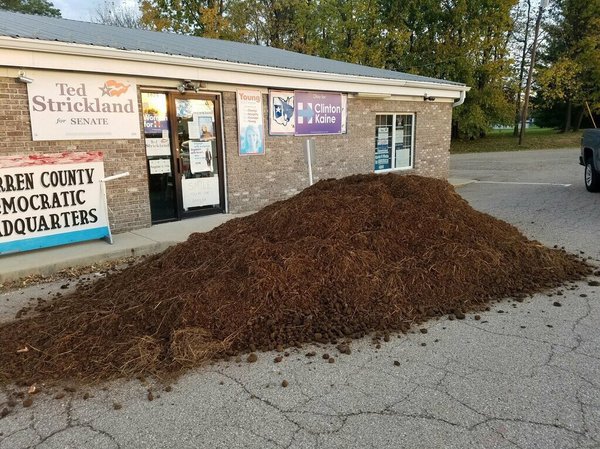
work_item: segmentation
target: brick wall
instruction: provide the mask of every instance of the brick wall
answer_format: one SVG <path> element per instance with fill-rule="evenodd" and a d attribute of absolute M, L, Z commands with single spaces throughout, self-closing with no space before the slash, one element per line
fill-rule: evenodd
<path fill-rule="evenodd" d="M 378 112 L 415 113 L 415 159 L 414 170 L 400 172 L 442 178 L 448 178 L 452 107 L 450 103 L 438 103 L 374 100 L 348 98 L 347 135 L 315 136 L 316 146 L 316 161 L 312 168 L 314 181 L 327 178 L 337 178 L 356 173 L 373 173 L 375 145 L 375 117 Z M 236 103 L 235 92 L 224 92 L 223 97 L 223 108 L 229 200 L 229 210 L 233 213 L 256 210 L 274 201 L 289 197 L 308 186 L 308 176 L 304 153 L 304 137 L 268 136 L 267 96 L 263 94 L 263 101 L 266 147 L 265 156 L 239 156 Z"/>
<path fill-rule="evenodd" d="M 108 183 L 109 219 L 114 233 L 150 226 L 151 222 L 146 161 L 143 139 L 133 140 L 32 141 L 26 85 L 12 78 L 0 77 L 0 155 L 46 153 L 69 151 L 103 151 L 106 176 L 127 171 L 131 176 Z M 347 135 L 315 136 L 317 149 L 313 175 L 315 181 L 333 177 L 337 178 L 356 173 L 369 173 L 373 171 L 374 157 L 375 115 L 379 112 L 415 113 L 415 169 L 401 172 L 444 178 L 448 176 L 450 133 L 452 108 L 450 103 L 435 103 L 357 99 L 349 98 L 348 103 Z M 264 95 L 266 154 L 262 156 L 239 156 L 235 92 L 223 92 L 223 106 L 229 209 L 233 213 L 256 210 L 274 201 L 290 197 L 309 185 L 303 146 L 306 138 L 290 136 L 268 136 L 267 96 Z M 141 98 L 138 91 L 138 100 L 141 108 Z"/>
<path fill-rule="evenodd" d="M 104 167 L 106 176 L 128 171 L 130 176 L 107 183 L 108 202 L 110 209 L 109 218 L 113 232 L 118 232 L 150 226 L 150 211 L 145 151 L 143 140 L 92 140 L 70 141 L 32 141 L 26 84 L 18 82 L 13 78 L 0 77 L 0 155 L 18 154 L 23 155 L 29 154 L 84 151 L 104 151 Z M 138 102 L 142 101 L 138 93 Z M 142 126 L 140 113 L 140 127 Z"/>

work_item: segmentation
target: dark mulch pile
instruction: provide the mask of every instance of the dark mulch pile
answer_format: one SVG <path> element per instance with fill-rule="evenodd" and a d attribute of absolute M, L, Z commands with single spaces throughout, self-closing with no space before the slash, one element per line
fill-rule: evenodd
<path fill-rule="evenodd" d="M 313 341 L 325 342 L 347 337 L 360 337 L 371 331 L 405 331 L 413 324 L 434 316 L 477 310 L 491 300 L 537 292 L 589 274 L 589 266 L 561 250 L 554 250 L 525 238 L 515 227 L 472 209 L 447 182 L 415 176 L 364 175 L 320 182 L 288 200 L 278 202 L 249 217 L 232 220 L 208 233 L 191 235 L 188 241 L 42 307 L 38 315 L 0 326 L 0 382 L 34 382 L 67 379 L 90 381 L 152 373 L 158 374 L 175 373 L 210 359 L 254 349 L 268 349 Z"/>

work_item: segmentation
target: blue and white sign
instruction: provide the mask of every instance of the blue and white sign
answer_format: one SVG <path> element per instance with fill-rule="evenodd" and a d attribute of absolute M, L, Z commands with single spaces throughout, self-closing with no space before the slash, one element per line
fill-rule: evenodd
<path fill-rule="evenodd" d="M 238 90 L 236 93 L 237 100 L 239 143 L 239 155 L 265 155 L 265 144 L 263 128 L 263 120 L 262 93 L 258 90 Z"/>
<path fill-rule="evenodd" d="M 295 131 L 295 118 L 294 95 L 294 91 L 285 91 L 271 90 L 269 93 L 269 131 L 270 135 L 294 135 Z"/>
<path fill-rule="evenodd" d="M 307 92 L 295 91 L 296 117 L 296 135 L 316 135 L 341 134 L 343 129 L 342 124 L 343 111 L 342 102 L 342 94 L 338 93 L 312 92 Z"/>
<path fill-rule="evenodd" d="M 391 157 L 390 144 L 391 134 L 389 129 L 387 126 L 377 127 L 376 143 L 375 156 L 375 170 L 385 170 L 391 168 Z"/>
<path fill-rule="evenodd" d="M 104 178 L 104 170 L 101 152 L 77 152 L 37 155 L 0 157 L 0 255 L 94 239 L 110 238 L 110 232 L 103 193 L 100 180 Z"/>

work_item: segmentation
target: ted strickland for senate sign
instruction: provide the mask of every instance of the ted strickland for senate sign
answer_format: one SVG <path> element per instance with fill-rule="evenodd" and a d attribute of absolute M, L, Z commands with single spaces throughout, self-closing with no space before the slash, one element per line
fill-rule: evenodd
<path fill-rule="evenodd" d="M 137 88 L 133 82 L 113 75 L 96 75 L 43 72 L 32 72 L 33 82 L 27 85 L 33 140 L 140 139 L 140 120 L 138 111 Z"/>

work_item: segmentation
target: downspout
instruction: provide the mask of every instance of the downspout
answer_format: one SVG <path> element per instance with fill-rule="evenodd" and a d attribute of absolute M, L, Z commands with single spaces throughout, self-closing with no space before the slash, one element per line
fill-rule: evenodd
<path fill-rule="evenodd" d="M 466 95 L 466 91 L 462 90 L 464 91 L 460 91 L 460 96 L 459 100 L 453 103 L 453 108 L 461 105 L 464 103 Z"/>

